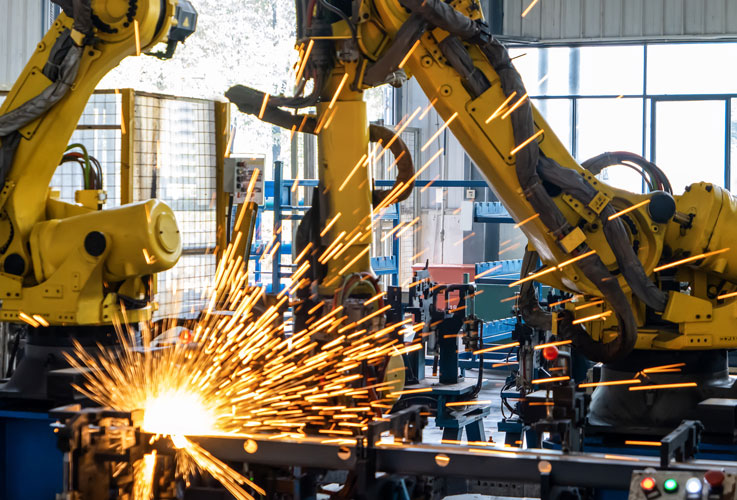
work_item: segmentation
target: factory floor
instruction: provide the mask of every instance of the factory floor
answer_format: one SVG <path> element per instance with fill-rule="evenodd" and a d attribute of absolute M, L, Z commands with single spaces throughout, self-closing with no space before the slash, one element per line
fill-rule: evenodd
<path fill-rule="evenodd" d="M 485 373 L 483 387 L 477 398 L 478 400 L 491 401 L 491 414 L 484 419 L 484 430 L 486 440 L 492 439 L 495 443 L 504 443 L 504 434 L 497 431 L 497 424 L 502 418 L 500 393 L 508 372 L 497 371 L 489 373 Z M 442 429 L 435 426 L 434 419 L 431 419 L 424 431 L 423 436 L 424 442 L 431 443 L 440 443 L 442 439 Z M 466 381 L 476 381 L 479 373 L 475 370 L 466 370 Z M 465 441 L 465 433 L 463 439 Z"/>
<path fill-rule="evenodd" d="M 497 431 L 497 424 L 502 418 L 500 393 L 508 373 L 499 371 L 488 374 L 484 373 L 484 380 L 483 387 L 477 399 L 491 401 L 491 414 L 484 419 L 484 431 L 486 440 L 492 439 L 495 443 L 504 443 L 504 434 Z M 434 425 L 434 421 L 431 420 L 425 430 L 423 436 L 424 441 L 430 443 L 440 443 L 442 436 L 442 430 Z M 475 494 L 465 494 L 446 497 L 445 500 L 503 500 L 503 497 L 497 497 Z M 466 370 L 466 380 L 472 381 L 477 380 L 478 374 L 477 370 Z"/>

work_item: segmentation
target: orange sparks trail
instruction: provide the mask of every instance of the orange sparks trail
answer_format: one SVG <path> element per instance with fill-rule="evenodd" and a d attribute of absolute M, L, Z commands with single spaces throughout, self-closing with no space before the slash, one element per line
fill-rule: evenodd
<path fill-rule="evenodd" d="M 474 280 L 487 275 L 501 268 L 503 264 L 499 264 L 495 266 L 474 276 Z"/>
<path fill-rule="evenodd" d="M 659 389 L 671 389 L 680 388 L 697 387 L 697 382 L 685 382 L 683 383 L 659 384 L 634 387 L 629 388 L 630 391 L 652 390 Z"/>
<path fill-rule="evenodd" d="M 514 342 L 506 344 L 497 345 L 479 350 L 473 352 L 474 355 L 501 350 L 514 347 L 517 347 L 521 344 L 518 342 Z"/>
<path fill-rule="evenodd" d="M 725 248 L 718 250 L 704 253 L 693 256 L 660 266 L 656 268 L 652 271 L 657 272 L 683 264 L 695 261 L 712 256 L 727 252 L 731 249 L 729 248 Z"/>
<path fill-rule="evenodd" d="M 250 287 L 243 256 L 233 256 L 240 241 L 238 237 L 225 251 L 206 294 L 207 304 L 200 317 L 183 335 L 157 323 L 141 323 L 140 332 L 126 325 L 122 316 L 114 319 L 120 346 L 87 351 L 79 344 L 67 360 L 84 374 L 85 380 L 77 389 L 97 404 L 118 411 L 143 410 L 143 431 L 170 439 L 192 466 L 209 472 L 238 499 L 251 499 L 245 489 L 262 490 L 184 436 L 260 433 L 272 439 L 305 437 L 307 424 L 324 434 L 351 438 L 382 410 L 391 409 L 390 399 L 375 400 L 371 397 L 393 398 L 403 394 L 401 382 L 389 380 L 367 383 L 363 365 L 384 364 L 386 359 L 422 349 L 421 337 L 407 345 L 391 334 L 413 320 L 387 324 L 372 320 L 386 313 L 390 306 L 379 302 L 375 312 L 350 325 L 345 308 L 328 301 L 310 305 L 314 320 L 303 330 L 287 334 L 280 311 L 288 302 L 299 307 L 290 296 L 303 284 L 311 262 L 306 258 L 313 249 L 309 243 L 294 261 L 299 266 L 293 274 L 291 287 L 282 291 L 270 305 L 264 304 L 265 289 Z M 134 475 L 140 490 L 145 493 L 155 457 L 138 460 Z M 37 327 L 47 321 L 41 316 L 21 313 L 19 318 Z M 368 245 L 341 271 L 341 275 L 370 250 Z M 337 330 L 327 341 L 318 342 L 318 335 Z M 368 302 L 378 302 L 385 293 L 378 291 Z M 425 326 L 421 324 L 412 328 L 417 332 Z M 249 189 L 258 175 L 256 171 Z"/>
<path fill-rule="evenodd" d="M 572 344 L 572 340 L 566 340 L 564 341 L 557 341 L 543 344 L 539 344 L 534 347 L 534 350 L 539 350 L 544 349 L 547 347 L 554 347 L 567 345 Z"/>
<path fill-rule="evenodd" d="M 343 192 L 342 191 L 356 172 L 360 167 L 366 164 L 368 158 L 368 154 L 364 154 L 359 160 L 345 179 L 339 188 L 339 192 Z"/>
<path fill-rule="evenodd" d="M 552 377 L 539 379 L 535 379 L 530 382 L 533 384 L 539 384 L 557 382 L 566 381 L 570 380 L 570 376 L 560 376 L 558 377 Z"/>
<path fill-rule="evenodd" d="M 141 51 L 140 30 L 139 21 L 136 19 L 134 19 L 134 32 L 135 42 L 136 52 L 136 56 L 140 56 L 141 55 Z"/>
<path fill-rule="evenodd" d="M 572 321 L 574 325 L 596 320 L 603 319 L 611 315 L 613 311 L 605 311 L 605 312 L 598 314 L 582 318 Z"/>
<path fill-rule="evenodd" d="M 337 221 L 342 215 L 342 213 L 338 212 L 329 222 L 321 232 L 319 237 L 324 237 L 330 230 Z"/>
<path fill-rule="evenodd" d="M 522 12 L 521 17 L 524 18 L 525 18 L 534 7 L 539 1 L 540 0 L 532 0 L 531 2 L 526 9 Z"/>
<path fill-rule="evenodd" d="M 550 307 L 552 307 L 573 301 L 576 299 L 580 298 L 580 296 L 575 296 L 573 297 L 555 302 L 548 305 Z"/>
<path fill-rule="evenodd" d="M 477 233 L 473 232 L 468 235 L 460 240 L 454 243 L 454 246 L 457 246 L 461 244 L 467 240 L 473 237 Z"/>
<path fill-rule="evenodd" d="M 266 94 L 265 92 L 262 103 L 258 117 L 260 120 L 263 119 L 266 109 L 267 108 L 270 96 L 267 92 Z"/>
<path fill-rule="evenodd" d="M 444 405 L 448 407 L 466 406 L 483 405 L 488 405 L 493 403 L 489 400 L 473 400 L 475 401 L 471 401 L 449 402 Z"/>
<path fill-rule="evenodd" d="M 595 254 L 596 253 L 595 249 L 585 253 L 581 255 L 565 261 L 557 266 L 559 270 L 566 266 L 583 259 Z"/>
<path fill-rule="evenodd" d="M 328 108 L 332 110 L 343 88 L 349 77 L 349 73 L 345 73 L 342 78 L 330 102 Z"/>
<path fill-rule="evenodd" d="M 625 440 L 625 445 L 642 446 L 649 446 L 658 447 L 662 445 L 662 442 L 652 441 L 628 440 Z"/>
<path fill-rule="evenodd" d="M 487 124 L 494 120 L 498 116 L 502 114 L 504 109 L 511 101 L 516 95 L 516 91 L 513 91 L 507 98 L 489 117 L 485 122 Z"/>
<path fill-rule="evenodd" d="M 307 49 L 302 58 L 301 63 L 298 70 L 296 78 L 296 82 L 299 83 L 303 75 L 306 68 L 307 63 L 310 57 L 315 41 L 311 39 L 309 42 Z"/>
<path fill-rule="evenodd" d="M 435 98 L 433 98 L 429 104 L 419 117 L 419 120 L 422 121 L 427 115 L 431 109 L 433 109 L 434 105 L 437 103 L 438 99 L 436 96 Z"/>
<path fill-rule="evenodd" d="M 510 156 L 514 156 L 515 155 L 525 147 L 539 137 L 545 132 L 541 129 L 532 136 L 524 141 L 510 152 Z"/>
<path fill-rule="evenodd" d="M 447 120 L 445 122 L 428 140 L 422 147 L 421 152 L 427 150 L 434 140 L 438 138 L 443 131 L 457 118 L 459 114 L 458 112 L 454 112 L 452 116 Z"/>
<path fill-rule="evenodd" d="M 528 98 L 528 94 L 526 93 L 513 105 L 502 115 L 502 120 L 506 119 L 509 115 L 521 106 Z"/>
<path fill-rule="evenodd" d="M 646 205 L 650 203 L 652 199 L 647 199 L 618 212 L 608 217 L 608 220 L 613 220 Z"/>
<path fill-rule="evenodd" d="M 514 228 L 519 228 L 528 223 L 540 217 L 540 213 L 537 213 L 532 216 L 516 224 L 515 224 Z"/>
<path fill-rule="evenodd" d="M 398 69 L 402 69 L 404 66 L 409 60 L 412 55 L 420 45 L 421 41 L 419 38 L 413 45 L 405 56 L 402 60 L 398 66 Z"/>
<path fill-rule="evenodd" d="M 585 383 L 579 384 L 579 388 L 597 387 L 604 386 L 627 385 L 632 385 L 641 383 L 641 379 L 629 379 L 627 380 L 620 380 L 600 382 L 590 383 Z"/>
<path fill-rule="evenodd" d="M 532 274 L 524 278 L 514 282 L 508 285 L 509 288 L 511 288 L 518 285 L 535 279 L 539 277 L 552 272 L 556 270 L 556 267 L 552 267 Z"/>
<path fill-rule="evenodd" d="M 685 366 L 685 363 L 677 363 L 673 364 L 665 365 L 647 368 L 642 370 L 642 373 L 655 373 L 664 371 L 668 370 L 679 369 Z"/>

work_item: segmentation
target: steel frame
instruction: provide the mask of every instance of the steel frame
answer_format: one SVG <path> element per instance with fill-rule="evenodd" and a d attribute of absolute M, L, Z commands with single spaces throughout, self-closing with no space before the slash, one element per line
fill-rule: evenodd
<path fill-rule="evenodd" d="M 632 473 L 649 467 L 662 469 L 659 457 L 616 456 L 590 453 L 563 453 L 558 451 L 538 449 L 526 450 L 514 450 L 491 447 L 432 445 L 403 445 L 380 443 L 374 448 L 376 472 L 405 476 L 425 476 L 528 483 L 538 483 L 548 479 L 554 486 L 628 490 Z M 296 466 L 320 469 L 356 471 L 357 463 L 356 445 L 344 445 L 313 439 L 287 440 L 270 440 L 267 435 L 246 437 L 200 437 L 191 439 L 222 460 L 280 467 Z M 670 464 L 669 469 L 702 473 L 715 468 L 733 468 L 735 463 L 720 461 L 692 460 L 687 462 Z M 245 443 L 249 443 L 249 450 L 257 449 L 254 453 L 246 453 Z M 548 469 L 550 465 L 549 475 L 540 472 Z"/>

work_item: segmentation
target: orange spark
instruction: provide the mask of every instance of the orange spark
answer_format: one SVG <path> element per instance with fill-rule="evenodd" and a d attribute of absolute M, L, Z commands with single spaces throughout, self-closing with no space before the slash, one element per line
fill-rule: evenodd
<path fill-rule="evenodd" d="M 697 387 L 697 382 L 685 382 L 683 383 L 660 384 L 634 387 L 630 387 L 629 390 L 632 391 L 648 390 L 655 389 L 665 389 L 680 388 Z"/>
<path fill-rule="evenodd" d="M 641 379 L 629 379 L 625 380 L 617 380 L 601 382 L 585 383 L 579 384 L 579 388 L 597 387 L 604 386 L 629 385 L 637 384 L 641 383 Z"/>
<path fill-rule="evenodd" d="M 547 347 L 560 346 L 572 344 L 572 340 L 566 340 L 562 341 L 558 341 L 536 345 L 533 350 L 539 350 L 544 349 Z"/>
<path fill-rule="evenodd" d="M 539 1 L 540 0 L 532 0 L 531 2 L 521 15 L 522 18 L 525 18 L 527 15 L 532 9 Z"/>
<path fill-rule="evenodd" d="M 452 116 L 447 120 L 444 123 L 428 140 L 421 148 L 421 152 L 424 152 L 439 135 L 457 118 L 459 114 L 458 112 L 454 112 Z"/>
<path fill-rule="evenodd" d="M 265 93 L 263 99 L 262 104 L 258 117 L 260 120 L 263 119 L 269 100 L 270 96 L 268 93 Z"/>
<path fill-rule="evenodd" d="M 533 384 L 539 384 L 557 382 L 566 381 L 570 380 L 570 376 L 560 376 L 558 377 L 552 377 L 539 379 L 535 379 L 530 382 Z"/>
<path fill-rule="evenodd" d="M 547 269 L 541 270 L 540 272 L 534 273 L 524 278 L 514 282 L 508 285 L 509 289 L 525 282 L 533 280 L 543 275 L 547 274 L 556 270 L 556 267 L 552 267 Z"/>
<path fill-rule="evenodd" d="M 487 124 L 494 120 L 498 116 L 503 112 L 503 110 L 516 95 L 516 91 L 513 91 L 507 98 L 489 117 L 485 122 Z"/>
<path fill-rule="evenodd" d="M 364 154 L 359 160 L 345 179 L 339 188 L 339 192 L 343 192 L 342 191 L 356 172 L 358 169 L 366 163 L 368 155 Z"/>
<path fill-rule="evenodd" d="M 657 272 L 662 270 L 674 267 L 686 263 L 691 262 L 715 255 L 727 252 L 731 249 L 729 248 L 725 248 L 719 250 L 703 253 L 692 257 L 686 258 L 667 264 L 657 267 L 652 271 Z"/>
<path fill-rule="evenodd" d="M 568 265 L 588 257 L 595 254 L 597 250 L 592 250 L 590 251 L 578 256 L 565 261 L 557 266 L 559 270 Z"/>
<path fill-rule="evenodd" d="M 516 224 L 515 224 L 514 228 L 519 228 L 524 225 L 534 220 L 539 217 L 540 217 L 540 213 L 537 213 L 532 216 Z"/>
<path fill-rule="evenodd" d="M 438 98 L 436 97 L 432 99 L 432 100 L 426 108 L 419 117 L 419 120 L 422 121 L 437 102 Z"/>
<path fill-rule="evenodd" d="M 600 319 L 604 319 L 612 314 L 612 311 L 605 311 L 605 312 L 598 314 L 590 316 L 589 316 L 579 319 L 573 321 L 572 324 L 580 324 L 585 322 L 592 321 Z"/>
<path fill-rule="evenodd" d="M 139 23 L 137 19 L 134 19 L 134 34 L 135 38 L 136 56 L 140 56 L 141 55 L 141 51 L 140 30 Z"/>
<path fill-rule="evenodd" d="M 474 400 L 472 401 L 465 401 L 453 402 L 449 402 L 444 405 L 447 407 L 467 406 L 484 405 L 488 405 L 492 403 L 490 400 Z"/>
<path fill-rule="evenodd" d="M 495 266 L 474 276 L 474 280 L 487 275 L 501 268 L 503 264 L 499 264 Z"/>
<path fill-rule="evenodd" d="M 521 106 L 528 98 L 528 94 L 526 92 L 513 106 L 502 115 L 502 119 L 506 119 L 509 115 Z"/>
<path fill-rule="evenodd" d="M 473 237 L 477 233 L 473 232 L 468 235 L 460 240 L 454 243 L 454 246 L 457 246 L 461 244 L 467 240 Z"/>
<path fill-rule="evenodd" d="M 513 342 L 507 344 L 497 345 L 479 350 L 473 352 L 474 355 L 479 354 L 501 350 L 514 347 L 517 347 L 521 344 L 518 342 Z"/>
<path fill-rule="evenodd" d="M 532 136 L 513 149 L 510 153 L 510 157 L 515 155 L 526 146 L 542 135 L 545 131 L 541 129 Z"/>
<path fill-rule="evenodd" d="M 319 237 L 324 237 L 337 221 L 342 215 L 342 212 L 338 212 L 329 222 L 321 232 Z"/>
<path fill-rule="evenodd" d="M 608 217 L 610 221 L 622 216 L 639 208 L 649 204 L 651 201 L 651 199 L 647 199 L 620 211 Z"/>
<path fill-rule="evenodd" d="M 343 88 L 349 77 L 349 73 L 345 73 L 342 78 L 339 84 L 335 93 L 332 98 L 328 107 L 329 109 L 333 108 Z"/>
<path fill-rule="evenodd" d="M 660 447 L 663 444 L 661 442 L 653 441 L 629 440 L 625 440 L 625 445 L 633 445 Z"/>
<path fill-rule="evenodd" d="M 402 60 L 398 66 L 398 69 L 402 69 L 412 55 L 419 46 L 422 40 L 418 39 L 413 45 L 405 56 Z"/>

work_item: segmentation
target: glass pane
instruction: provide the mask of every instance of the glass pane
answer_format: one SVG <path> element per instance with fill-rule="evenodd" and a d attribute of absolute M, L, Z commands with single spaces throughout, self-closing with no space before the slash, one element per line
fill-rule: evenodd
<path fill-rule="evenodd" d="M 598 46 L 596 47 L 580 47 L 580 56 L 579 89 L 581 95 L 641 95 L 643 91 L 644 51 L 642 46 Z"/>
<path fill-rule="evenodd" d="M 628 151 L 641 154 L 642 148 L 642 99 L 614 98 L 610 99 L 579 99 L 577 105 L 577 158 L 579 162 L 608 151 Z M 629 168 L 618 166 L 605 169 L 600 176 L 603 181 L 615 187 L 635 192 L 642 192 L 642 181 L 640 175 Z"/>
<path fill-rule="evenodd" d="M 725 103 L 721 101 L 660 101 L 655 104 L 655 124 L 656 132 L 654 152 L 654 161 L 667 175 L 673 188 L 674 194 L 681 194 L 687 185 L 702 181 L 724 186 L 725 151 Z"/>
<path fill-rule="evenodd" d="M 533 103 L 548 123 L 552 130 L 566 147 L 570 150 L 572 146 L 571 139 L 572 100 L 568 99 L 533 99 Z"/>
<path fill-rule="evenodd" d="M 523 47 L 521 48 L 510 48 L 509 53 L 515 67 L 521 74 L 528 93 L 532 96 L 541 95 L 567 95 L 571 94 L 569 73 L 571 49 L 566 47 L 544 48 L 538 49 Z"/>
<path fill-rule="evenodd" d="M 728 62 L 737 60 L 737 43 L 706 43 L 702 44 L 669 44 L 648 46 L 648 94 L 676 94 L 680 93 L 693 94 L 733 93 L 735 88 L 734 83 L 737 79 L 737 66 Z"/>

